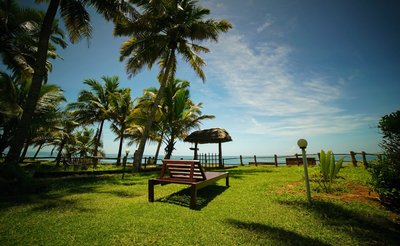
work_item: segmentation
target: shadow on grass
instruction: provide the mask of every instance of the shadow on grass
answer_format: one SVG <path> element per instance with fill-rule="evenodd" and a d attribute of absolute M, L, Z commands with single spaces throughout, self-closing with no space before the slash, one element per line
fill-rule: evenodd
<path fill-rule="evenodd" d="M 321 201 L 314 201 L 311 208 L 306 201 L 277 201 L 281 204 L 290 206 L 300 210 L 306 210 L 321 220 L 321 222 L 330 227 L 335 227 L 335 230 L 341 230 L 355 238 L 360 242 L 369 244 L 388 245 L 397 245 L 400 240 L 400 224 L 394 222 L 385 217 L 378 215 L 373 215 L 366 213 L 365 214 L 358 211 L 355 211 L 331 202 Z"/>
<path fill-rule="evenodd" d="M 229 219 L 225 222 L 239 229 L 244 230 L 248 232 L 253 234 L 257 234 L 260 236 L 267 237 L 274 241 L 278 244 L 289 245 L 329 245 L 319 240 L 303 236 L 294 232 L 290 231 L 284 229 L 263 224 L 259 223 L 251 222 L 245 222 L 233 219 Z"/>
<path fill-rule="evenodd" d="M 123 181 L 120 175 L 104 175 L 100 176 L 88 175 L 83 176 L 74 176 L 58 178 L 44 179 L 33 179 L 23 186 L 27 188 L 19 189 L 15 189 L 15 184 L 11 183 L 0 183 L 0 209 L 8 208 L 26 204 L 38 205 L 39 206 L 53 208 L 58 204 L 62 204 L 62 201 L 69 200 L 67 197 L 75 194 L 96 193 L 101 194 L 101 193 L 113 195 L 123 198 L 130 198 L 140 196 L 134 192 L 126 191 L 123 189 L 119 190 L 118 187 L 141 185 L 147 185 L 147 174 L 143 178 L 140 175 L 127 177 Z M 110 191 L 102 191 L 97 188 L 103 186 L 103 185 L 110 186 Z M 51 200 L 56 201 L 55 203 L 45 203 Z"/>
<path fill-rule="evenodd" d="M 221 195 L 228 187 L 223 186 L 211 185 L 210 185 L 198 191 L 197 194 L 196 210 L 200 210 L 205 207 L 214 199 L 219 195 Z M 184 189 L 174 193 L 164 198 L 157 199 L 158 202 L 162 202 L 172 204 L 190 208 L 190 204 L 191 192 L 190 187 Z"/>

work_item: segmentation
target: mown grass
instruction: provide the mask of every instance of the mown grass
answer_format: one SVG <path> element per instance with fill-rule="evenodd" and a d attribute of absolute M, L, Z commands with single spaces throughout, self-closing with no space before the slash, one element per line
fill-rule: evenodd
<path fill-rule="evenodd" d="M 342 179 L 338 185 L 348 187 L 328 196 L 313 191 L 314 207 L 309 207 L 306 201 L 303 180 L 303 169 L 299 167 L 241 167 L 230 170 L 230 188 L 223 187 L 225 181 L 220 181 L 219 186 L 210 186 L 200 191 L 197 210 L 189 210 L 189 194 L 183 185 L 155 186 L 156 203 L 147 203 L 147 179 L 155 177 L 156 173 L 128 174 L 123 181 L 120 174 L 96 176 L 75 177 L 41 180 L 37 181 L 46 190 L 38 194 L 2 197 L 0 205 L 0 245 L 369 245 L 397 245 L 400 239 L 400 229 L 397 216 L 379 207 L 378 203 L 372 199 L 362 199 L 342 200 L 342 195 L 351 191 L 353 186 L 364 186 L 369 176 L 365 169 L 346 166 L 340 173 Z M 316 189 L 316 184 L 312 184 L 312 188 Z"/>

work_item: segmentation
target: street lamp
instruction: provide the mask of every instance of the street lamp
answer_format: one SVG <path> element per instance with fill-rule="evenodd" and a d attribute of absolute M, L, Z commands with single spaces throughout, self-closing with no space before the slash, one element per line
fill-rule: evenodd
<path fill-rule="evenodd" d="M 306 154 L 306 148 L 308 144 L 306 140 L 304 139 L 299 139 L 297 142 L 297 144 L 302 151 L 303 163 L 304 166 L 305 182 L 307 194 L 307 198 L 310 206 L 312 205 L 310 189 L 308 174 L 308 166 Z"/>

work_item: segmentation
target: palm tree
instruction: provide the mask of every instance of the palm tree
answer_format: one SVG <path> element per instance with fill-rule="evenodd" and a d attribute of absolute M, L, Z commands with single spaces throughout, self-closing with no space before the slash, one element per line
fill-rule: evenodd
<path fill-rule="evenodd" d="M 31 85 L 25 107 L 20 121 L 18 122 L 17 131 L 13 138 L 6 160 L 7 165 L 17 165 L 19 156 L 30 125 L 35 108 L 39 97 L 40 90 L 46 74 L 46 63 L 49 47 L 49 43 L 51 32 L 57 11 L 61 9 L 60 14 L 69 33 L 70 40 L 74 43 L 84 37 L 90 38 L 92 28 L 90 24 L 90 16 L 84 7 L 89 6 L 94 7 L 98 13 L 102 14 L 106 19 L 115 21 L 126 17 L 122 13 L 133 9 L 124 1 L 85 0 L 47 0 L 49 3 L 48 8 L 43 20 L 40 30 L 37 49 L 35 56 L 34 72 Z"/>
<path fill-rule="evenodd" d="M 101 138 L 103 130 L 104 122 L 109 119 L 111 95 L 119 90 L 118 88 L 119 84 L 119 79 L 116 75 L 112 77 L 104 76 L 102 78 L 104 85 L 97 81 L 93 79 L 88 79 L 83 82 L 90 87 L 90 90 L 82 90 L 78 97 L 78 101 L 68 105 L 69 110 L 73 110 L 72 114 L 75 118 L 76 121 L 84 125 L 90 125 L 95 123 L 99 123 L 98 129 L 96 133 L 95 147 L 94 148 L 93 156 L 96 157 L 98 154 L 99 147 L 101 142 Z M 99 159 L 95 158 L 94 161 L 94 165 L 96 165 Z"/>
<path fill-rule="evenodd" d="M 63 90 L 57 85 L 51 84 L 46 84 L 42 86 L 39 97 L 30 127 L 28 135 L 25 142 L 25 147 L 23 152 L 20 157 L 21 161 L 25 156 L 27 152 L 28 148 L 32 143 L 32 139 L 36 137 L 39 133 L 37 132 L 39 128 L 45 127 L 49 129 L 55 128 L 58 123 L 61 114 L 60 109 L 60 104 L 66 100 L 63 94 Z M 31 83 L 29 83 L 26 91 L 28 91 Z"/>
<path fill-rule="evenodd" d="M 59 166 L 62 157 L 62 153 L 66 145 L 74 145 L 76 141 L 76 140 L 75 136 L 73 132 L 75 128 L 79 125 L 75 120 L 74 122 L 72 115 L 70 114 L 72 113 L 67 110 L 66 109 L 64 113 L 60 119 L 60 128 L 55 131 L 54 130 L 52 144 L 54 145 L 54 149 L 53 150 L 57 148 L 58 146 L 58 151 L 56 159 L 56 166 Z"/>
<path fill-rule="evenodd" d="M 0 139 L 0 150 L 1 152 L 9 146 L 11 141 L 11 136 L 14 135 L 17 130 L 16 124 L 20 116 L 24 110 L 24 106 L 31 83 L 31 80 L 16 80 L 4 73 L 0 73 L 0 100 L 1 104 L 0 109 L 0 126 L 3 131 Z M 57 122 L 60 115 L 59 108 L 60 104 L 65 101 L 65 98 L 62 91 L 58 85 L 46 84 L 41 89 L 38 102 L 35 109 L 32 123 L 28 130 L 29 135 L 24 143 L 25 145 L 24 153 L 20 157 L 24 157 L 32 139 L 37 135 L 37 130 L 43 127 L 52 128 Z"/>
<path fill-rule="evenodd" d="M 76 141 L 75 145 L 77 153 L 78 153 L 80 158 L 85 158 L 89 156 L 89 154 L 93 153 L 93 151 L 95 144 L 94 145 L 95 134 L 94 129 L 89 129 L 85 127 L 81 130 L 76 132 Z"/>
<path fill-rule="evenodd" d="M 190 84 L 188 81 L 184 81 L 176 79 L 168 84 L 166 89 L 162 107 L 164 112 L 164 119 L 163 123 L 165 132 L 166 152 L 165 158 L 170 159 L 177 139 L 184 139 L 193 128 L 198 128 L 202 120 L 215 118 L 215 116 L 209 115 L 202 115 L 201 112 L 202 103 L 194 104 L 190 98 L 189 88 Z"/>
<path fill-rule="evenodd" d="M 205 75 L 202 69 L 206 62 L 196 53 L 201 52 L 207 52 L 210 50 L 198 43 L 210 40 L 217 41 L 220 33 L 228 31 L 232 26 L 227 20 L 217 21 L 210 19 L 203 19 L 211 12 L 207 9 L 197 6 L 197 1 L 193 0 L 160 0 L 156 1 L 138 0 L 132 0 L 131 2 L 137 5 L 143 12 L 134 19 L 126 19 L 117 24 L 114 31 L 115 35 L 121 36 L 124 35 L 132 37 L 123 43 L 121 49 L 121 61 L 128 58 L 126 67 L 127 71 L 130 75 L 135 75 L 145 66 L 151 68 L 158 60 L 160 67 L 160 71 L 159 75 L 160 85 L 156 99 L 144 128 L 143 136 L 140 142 L 135 159 L 136 168 L 140 170 L 141 161 L 148 136 L 158 106 L 167 83 L 174 78 L 177 65 L 177 54 L 182 55 L 183 59 L 188 62 L 199 77 L 204 81 Z"/>
<path fill-rule="evenodd" d="M 33 65 L 35 61 L 35 54 L 37 50 L 40 28 L 40 23 L 42 23 L 45 14 L 43 11 L 29 8 L 22 8 L 13 0 L 0 1 L 0 10 L 2 14 L 0 21 L 0 53 L 3 59 L 4 64 L 16 75 L 23 79 L 28 78 L 32 78 L 33 72 Z M 68 45 L 64 41 L 64 32 L 59 28 L 58 21 L 54 20 L 51 32 L 49 47 L 47 54 L 47 58 L 56 58 L 59 56 L 55 53 L 57 45 L 64 48 Z M 48 61 L 46 61 L 46 70 L 51 72 L 52 64 Z"/>
<path fill-rule="evenodd" d="M 117 136 L 116 140 L 119 139 L 119 147 L 118 152 L 117 161 L 116 165 L 118 166 L 122 163 L 120 161 L 121 157 L 123 141 L 126 134 L 126 130 L 129 124 L 133 123 L 133 118 L 129 116 L 133 108 L 133 103 L 131 97 L 130 90 L 131 89 L 127 88 L 119 92 L 115 93 L 111 97 L 111 106 L 110 115 L 112 120 L 111 129 Z"/>

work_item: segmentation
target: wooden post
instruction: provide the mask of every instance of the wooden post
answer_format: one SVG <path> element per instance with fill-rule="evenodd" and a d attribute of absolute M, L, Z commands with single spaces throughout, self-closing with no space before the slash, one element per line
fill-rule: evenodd
<path fill-rule="evenodd" d="M 240 165 L 243 166 L 243 158 L 241 154 L 240 157 Z"/>
<path fill-rule="evenodd" d="M 254 157 L 255 166 L 259 166 L 257 164 L 257 159 L 255 154 Z"/>
<path fill-rule="evenodd" d="M 357 167 L 357 160 L 355 156 L 355 152 L 354 151 L 350 151 L 351 159 L 352 159 L 352 163 L 354 167 Z"/>
<path fill-rule="evenodd" d="M 275 153 L 274 158 L 275 166 L 278 167 L 278 161 L 277 156 Z"/>
<path fill-rule="evenodd" d="M 362 151 L 361 154 L 362 152 L 363 163 L 365 168 L 368 168 L 368 163 L 366 157 L 366 152 Z"/>
<path fill-rule="evenodd" d="M 194 160 L 198 160 L 198 144 L 199 143 L 195 142 L 194 153 Z"/>
<path fill-rule="evenodd" d="M 299 167 L 300 164 L 300 160 L 298 154 L 296 153 L 295 155 L 297 164 Z"/>
<path fill-rule="evenodd" d="M 219 168 L 223 168 L 222 153 L 222 143 L 221 142 L 217 143 L 219 144 Z"/>

